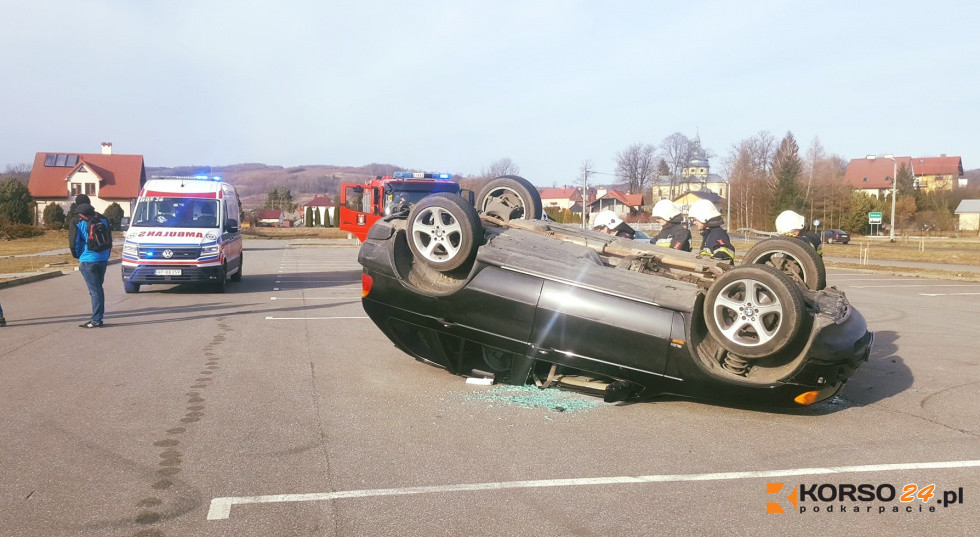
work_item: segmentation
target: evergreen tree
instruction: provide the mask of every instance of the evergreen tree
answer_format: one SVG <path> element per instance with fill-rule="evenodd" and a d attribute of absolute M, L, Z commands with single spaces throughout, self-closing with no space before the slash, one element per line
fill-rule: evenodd
<path fill-rule="evenodd" d="M 109 225 L 110 229 L 116 231 L 120 230 L 121 225 L 121 221 L 124 215 L 124 211 L 119 204 L 114 202 L 115 203 L 110 204 L 103 213 Z"/>
<path fill-rule="evenodd" d="M 61 206 L 52 202 L 47 205 L 44 210 L 42 215 L 44 226 L 49 229 L 56 230 L 64 228 L 66 217 L 64 211 Z"/>
<path fill-rule="evenodd" d="M 841 222 L 842 229 L 851 233 L 858 233 L 865 234 L 869 232 L 868 213 L 876 211 L 877 204 L 874 198 L 862 192 L 853 191 L 850 206 L 843 218 Z"/>
<path fill-rule="evenodd" d="M 12 223 L 33 224 L 33 207 L 34 199 L 25 185 L 16 179 L 12 177 L 0 182 L 0 218 L 4 218 Z"/>
<path fill-rule="evenodd" d="M 801 197 L 798 183 L 803 167 L 799 154 L 799 147 L 792 133 L 788 132 L 782 140 L 773 159 L 772 178 L 770 184 L 772 191 L 772 201 L 769 208 L 769 221 L 772 222 L 779 213 L 785 210 L 800 210 Z"/>

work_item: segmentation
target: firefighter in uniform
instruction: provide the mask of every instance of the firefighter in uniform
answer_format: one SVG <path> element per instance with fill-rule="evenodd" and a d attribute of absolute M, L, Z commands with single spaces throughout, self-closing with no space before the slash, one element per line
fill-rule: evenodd
<path fill-rule="evenodd" d="M 594 230 L 624 238 L 633 239 L 636 231 L 612 210 L 602 210 L 594 217 L 593 226 Z"/>
<path fill-rule="evenodd" d="M 672 201 L 664 199 L 657 202 L 652 211 L 652 218 L 663 226 L 659 234 L 649 242 L 659 246 L 691 252 L 691 233 L 682 223 L 683 218 L 679 207 Z"/>
<path fill-rule="evenodd" d="M 692 223 L 702 236 L 702 242 L 699 254 L 717 260 L 725 260 L 734 263 L 735 249 L 730 240 L 728 233 L 721 227 L 724 221 L 720 213 L 711 201 L 702 199 L 697 201 L 691 205 L 689 213 Z"/>
<path fill-rule="evenodd" d="M 786 210 L 778 215 L 775 222 L 777 233 L 784 235 L 798 238 L 812 246 L 818 255 L 822 257 L 822 246 L 819 236 L 815 233 L 806 229 L 806 221 L 805 217 L 791 210 Z"/>

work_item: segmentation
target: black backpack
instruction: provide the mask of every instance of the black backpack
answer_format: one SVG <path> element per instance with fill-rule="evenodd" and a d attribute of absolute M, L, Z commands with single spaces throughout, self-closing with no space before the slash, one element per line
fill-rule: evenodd
<path fill-rule="evenodd" d="M 87 247 L 90 251 L 99 252 L 112 248 L 112 236 L 105 219 L 101 214 L 95 213 L 93 217 L 89 218 L 87 243 Z"/>

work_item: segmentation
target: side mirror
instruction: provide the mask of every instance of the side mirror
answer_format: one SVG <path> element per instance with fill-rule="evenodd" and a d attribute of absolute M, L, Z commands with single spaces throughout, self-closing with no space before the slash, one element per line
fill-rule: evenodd
<path fill-rule="evenodd" d="M 127 231 L 130 225 L 131 218 L 129 217 L 122 217 L 120 221 L 120 226 L 119 226 L 121 231 Z"/>
<path fill-rule="evenodd" d="M 231 233 L 235 233 L 239 231 L 239 221 L 232 219 L 228 219 L 225 223 L 225 232 Z"/>

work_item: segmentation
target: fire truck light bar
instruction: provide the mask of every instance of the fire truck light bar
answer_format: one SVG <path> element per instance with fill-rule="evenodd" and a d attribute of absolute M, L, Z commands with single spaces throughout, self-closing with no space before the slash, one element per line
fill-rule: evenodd
<path fill-rule="evenodd" d="M 451 179 L 452 175 L 448 173 L 433 173 L 411 172 L 395 172 L 392 177 L 396 178 L 437 179 Z"/>

